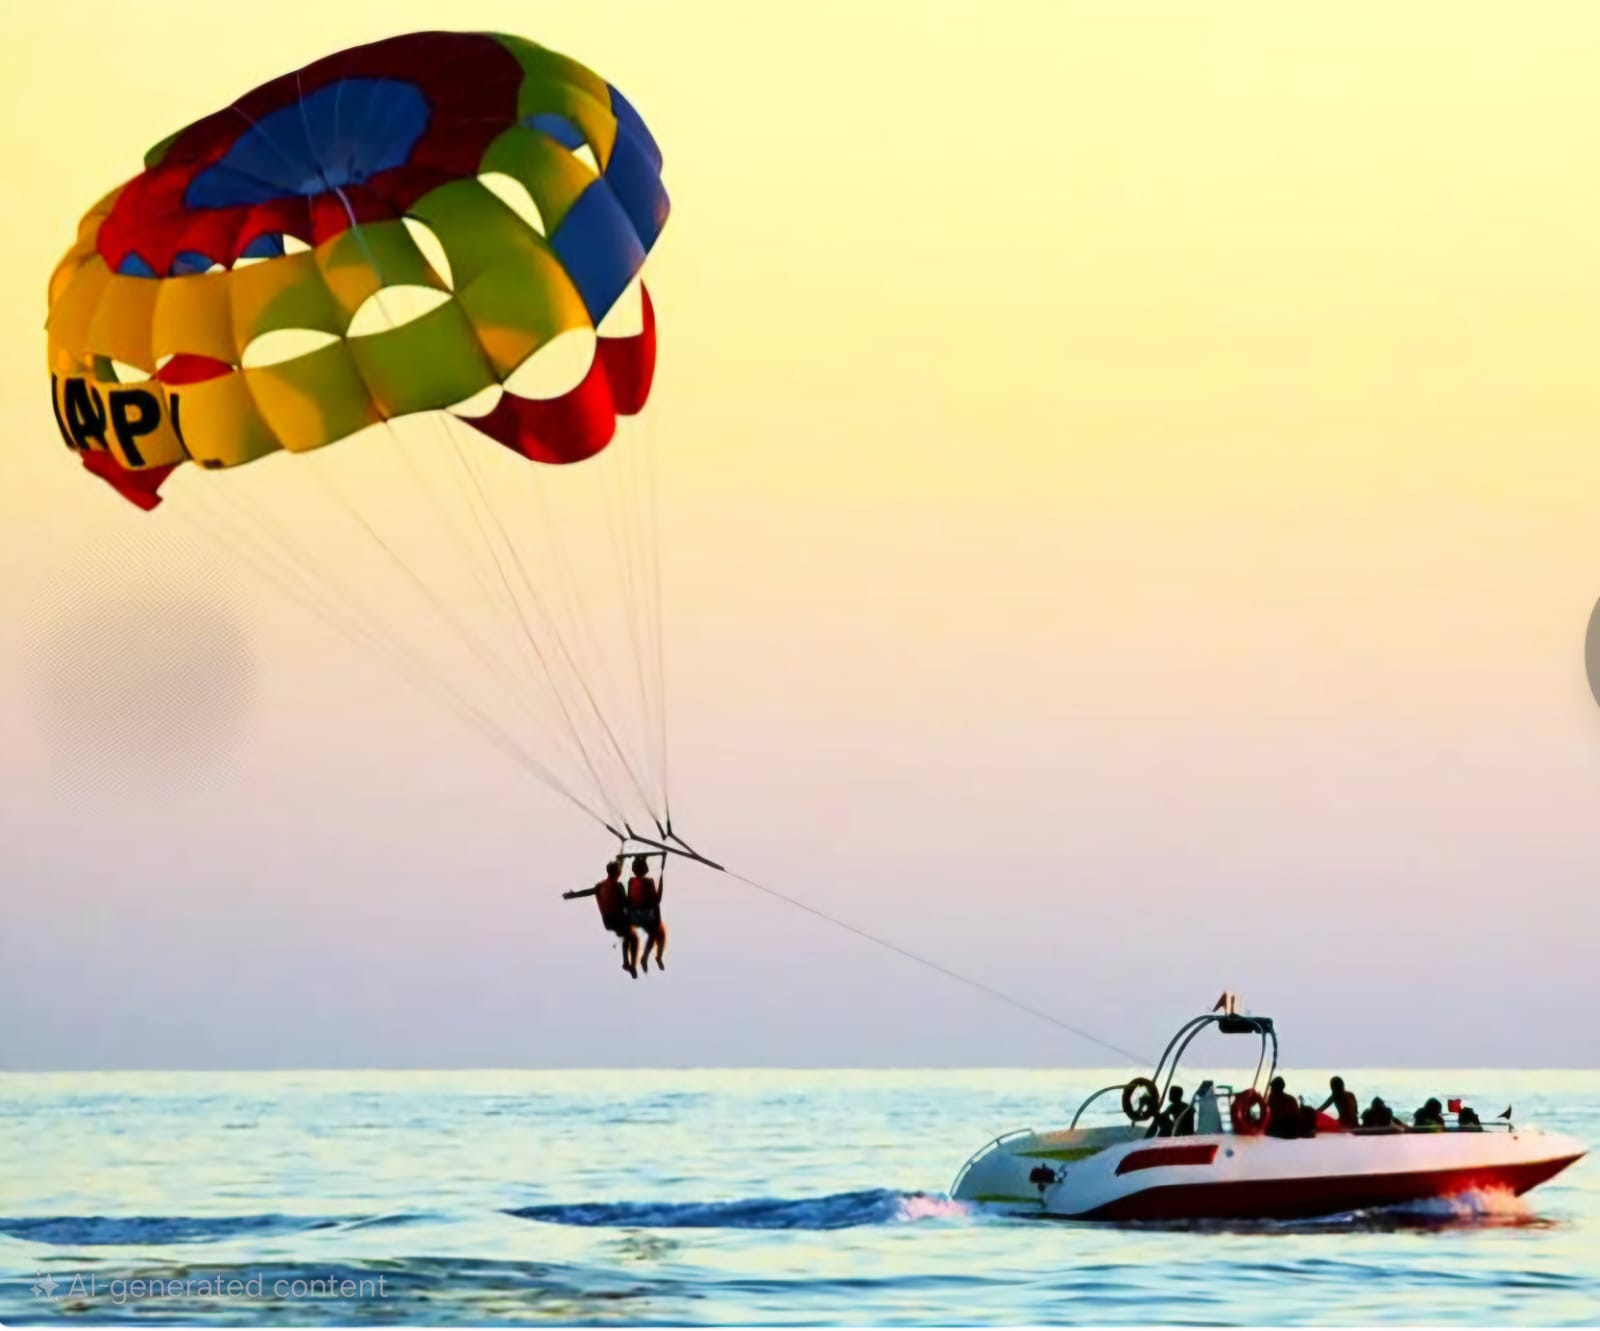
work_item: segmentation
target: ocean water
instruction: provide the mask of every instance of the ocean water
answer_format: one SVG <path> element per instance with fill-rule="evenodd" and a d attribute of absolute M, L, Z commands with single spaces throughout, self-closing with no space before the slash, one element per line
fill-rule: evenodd
<path fill-rule="evenodd" d="M 944 1195 L 963 1160 L 1004 1128 L 1061 1125 L 1085 1093 L 1125 1073 L 1002 1071 L 0 1074 L 0 1322 L 301 1323 L 869 1324 L 1286 1323 L 1592 1324 L 1600 1321 L 1600 1163 L 1589 1158 L 1526 1198 L 1475 1197 L 1413 1209 L 1299 1223 L 1161 1228 L 1032 1222 L 975 1214 Z M 1514 1101 L 1518 1118 L 1600 1145 L 1600 1072 L 1347 1073 L 1353 1089 L 1409 1108 L 1431 1094 L 1465 1094 L 1488 1115 Z M 1308 1091 L 1326 1079 L 1306 1072 L 1290 1083 Z"/>

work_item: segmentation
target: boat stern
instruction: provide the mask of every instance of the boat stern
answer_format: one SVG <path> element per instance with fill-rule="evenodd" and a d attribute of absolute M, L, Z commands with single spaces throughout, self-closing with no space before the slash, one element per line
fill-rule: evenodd
<path fill-rule="evenodd" d="M 1002 1135 L 972 1157 L 961 1169 L 950 1189 L 951 1198 L 963 1202 L 1031 1213 L 1046 1211 L 1045 1196 L 1063 1180 L 1072 1165 L 1144 1134 L 1130 1124 L 1088 1129 L 1071 1129 L 1041 1133 L 1028 1129 Z"/>

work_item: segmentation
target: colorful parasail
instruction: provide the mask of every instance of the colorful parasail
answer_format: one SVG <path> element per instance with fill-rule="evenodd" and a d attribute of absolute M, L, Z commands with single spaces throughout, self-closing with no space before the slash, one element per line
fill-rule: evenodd
<path fill-rule="evenodd" d="M 652 432 L 602 456 L 622 417 L 643 411 L 657 364 L 654 313 L 640 274 L 669 214 L 657 141 L 622 93 L 580 63 L 515 35 L 434 31 L 398 36 L 342 51 L 264 84 L 151 148 L 142 171 L 92 207 L 49 283 L 48 354 L 56 426 L 83 466 L 140 508 L 194 529 L 220 556 L 265 578 L 620 836 L 636 825 L 670 830 Z"/>
<path fill-rule="evenodd" d="M 569 463 L 593 456 L 613 438 L 617 416 L 639 413 L 649 393 L 655 365 L 654 315 L 641 283 L 642 328 L 599 338 L 582 379 L 551 397 L 497 391 L 532 357 L 566 332 L 595 330 L 637 278 L 669 214 L 658 146 L 642 119 L 616 89 L 579 63 L 517 36 L 424 31 L 353 47 L 267 83 L 168 138 L 147 153 L 145 170 L 93 206 L 49 284 L 48 352 L 55 414 L 62 437 L 87 468 L 140 507 L 153 508 L 170 473 L 187 461 L 209 470 L 236 467 L 275 452 L 318 450 L 379 422 L 495 397 L 488 412 L 461 418 L 508 449 L 536 462 Z M 374 329 L 351 322 L 375 294 L 403 287 L 438 293 L 425 314 Z M 324 335 L 314 350 L 270 363 L 251 363 L 251 344 L 285 329 Z M 491 182 L 511 180 L 532 205 L 516 208 Z M 436 239 L 433 258 L 419 241 L 419 225 Z"/>

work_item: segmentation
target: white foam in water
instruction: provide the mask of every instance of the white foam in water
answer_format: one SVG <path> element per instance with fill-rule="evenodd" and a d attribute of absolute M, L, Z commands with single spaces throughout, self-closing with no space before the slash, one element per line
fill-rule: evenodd
<path fill-rule="evenodd" d="M 1507 1189 L 1490 1188 L 1427 1200 L 1404 1208 L 1411 1213 L 1467 1221 L 1481 1219 L 1519 1219 L 1530 1218 L 1535 1214 L 1528 1200 Z"/>
<path fill-rule="evenodd" d="M 899 1201 L 897 1219 L 903 1221 L 964 1218 L 972 1214 L 972 1209 L 968 1204 L 940 1195 L 915 1193 L 902 1196 Z"/>

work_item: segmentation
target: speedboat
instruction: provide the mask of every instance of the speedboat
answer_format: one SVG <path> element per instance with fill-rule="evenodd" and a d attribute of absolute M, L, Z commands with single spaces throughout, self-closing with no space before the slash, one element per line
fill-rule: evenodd
<path fill-rule="evenodd" d="M 1101 1088 L 1085 1099 L 1067 1128 L 1047 1131 L 1022 1130 L 999 1136 L 968 1160 L 951 1187 L 951 1197 L 1015 1214 L 1059 1219 L 1121 1221 L 1307 1218 L 1492 1190 L 1520 1195 L 1560 1173 L 1587 1153 L 1572 1137 L 1514 1125 L 1509 1114 L 1483 1124 L 1454 1099 L 1442 1123 L 1426 1129 L 1398 1126 L 1345 1129 L 1332 1117 L 1303 1110 L 1293 1127 L 1271 1123 L 1264 1094 L 1278 1067 L 1278 1040 L 1272 1019 L 1226 1011 L 1192 1018 L 1171 1039 L 1152 1075 Z M 1212 1028 L 1226 1035 L 1256 1036 L 1261 1044 L 1254 1077 L 1246 1088 L 1204 1083 L 1180 1121 L 1155 1125 L 1182 1058 L 1197 1035 Z M 1102 1126 L 1078 1126 L 1095 1104 L 1121 1106 L 1121 1121 Z"/>

